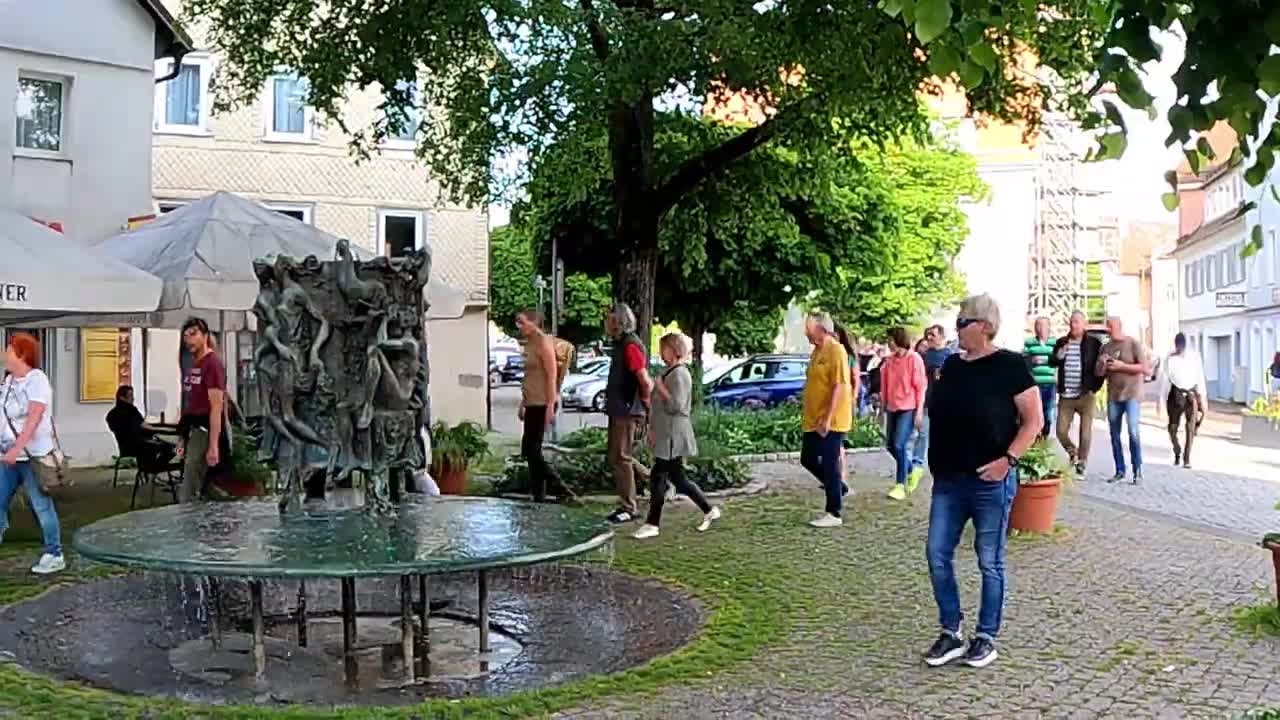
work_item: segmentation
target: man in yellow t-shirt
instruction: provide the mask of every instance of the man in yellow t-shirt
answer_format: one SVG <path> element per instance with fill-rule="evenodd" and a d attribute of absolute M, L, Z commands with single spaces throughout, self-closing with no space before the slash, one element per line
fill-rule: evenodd
<path fill-rule="evenodd" d="M 821 482 L 826 492 L 825 514 L 809 523 L 813 526 L 823 528 L 842 526 L 843 496 L 849 492 L 842 478 L 841 459 L 845 435 L 852 427 L 852 390 L 848 354 L 836 338 L 833 318 L 825 313 L 812 313 L 806 320 L 805 334 L 814 347 L 810 359 L 803 396 L 802 429 L 804 433 L 800 463 Z"/>

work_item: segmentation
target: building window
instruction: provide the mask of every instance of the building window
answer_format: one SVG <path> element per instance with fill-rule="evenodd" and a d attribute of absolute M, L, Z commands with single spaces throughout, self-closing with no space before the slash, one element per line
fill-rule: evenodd
<path fill-rule="evenodd" d="M 264 207 L 286 216 L 288 216 L 307 224 L 312 224 L 312 206 L 308 205 L 285 203 L 262 203 Z"/>
<path fill-rule="evenodd" d="M 1242 364 L 1242 333 L 1238 330 L 1234 332 L 1233 357 L 1234 366 L 1239 368 Z"/>
<path fill-rule="evenodd" d="M 1206 285 L 1206 289 L 1211 292 L 1218 288 L 1217 277 L 1217 266 L 1218 264 L 1216 255 L 1210 255 L 1200 261 L 1205 265 Z"/>
<path fill-rule="evenodd" d="M 62 153 L 64 149 L 65 133 L 65 116 L 69 79 L 35 74 L 19 73 L 18 88 L 15 106 L 16 116 L 16 148 L 47 153 Z"/>
<path fill-rule="evenodd" d="M 389 257 L 397 257 L 405 255 L 423 247 L 424 229 L 423 215 L 420 211 L 404 210 L 378 210 L 378 234 L 379 246 L 383 254 Z"/>
<path fill-rule="evenodd" d="M 156 88 L 155 128 L 159 133 L 204 134 L 208 132 L 210 105 L 210 81 L 212 74 L 211 60 L 206 57 L 187 57 L 182 60 L 182 64 L 176 76 Z M 173 65 L 171 60 L 157 61 L 157 72 L 166 75 L 172 72 Z"/>
<path fill-rule="evenodd" d="M 1263 282 L 1270 285 L 1275 279 L 1277 270 L 1280 270 L 1280 249 L 1276 248 L 1277 238 L 1277 231 L 1273 229 L 1269 231 L 1267 241 L 1267 252 L 1259 253 L 1260 256 L 1268 256 L 1263 261 Z"/>
<path fill-rule="evenodd" d="M 399 81 L 395 87 L 394 96 L 407 95 L 408 100 L 413 103 L 413 106 L 402 110 L 388 109 L 387 115 L 388 129 L 388 140 L 398 144 L 406 145 L 415 143 L 420 120 L 420 113 L 417 105 L 419 97 L 415 82 Z M 389 97 L 387 101 L 391 103 L 393 98 Z M 396 101 L 400 101 L 401 97 L 395 97 Z"/>
<path fill-rule="evenodd" d="M 160 214 L 166 214 L 186 205 L 187 201 L 167 200 L 157 201 L 157 207 Z"/>
<path fill-rule="evenodd" d="M 266 138 L 270 140 L 303 141 L 310 139 L 313 122 L 312 110 L 305 104 L 309 90 L 307 81 L 295 74 L 279 74 L 268 79 L 263 99 L 264 114 L 266 122 Z"/>

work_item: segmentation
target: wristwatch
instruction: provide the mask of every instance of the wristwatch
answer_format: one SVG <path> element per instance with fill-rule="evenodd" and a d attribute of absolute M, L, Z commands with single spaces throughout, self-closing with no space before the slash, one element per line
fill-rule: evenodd
<path fill-rule="evenodd" d="M 1012 468 L 1018 464 L 1019 458 L 1011 453 L 1007 451 L 1004 456 L 1007 461 Z"/>

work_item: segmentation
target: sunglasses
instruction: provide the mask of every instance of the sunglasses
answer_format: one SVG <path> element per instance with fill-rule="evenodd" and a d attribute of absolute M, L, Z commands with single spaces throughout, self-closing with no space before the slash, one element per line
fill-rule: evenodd
<path fill-rule="evenodd" d="M 962 330 L 976 323 L 981 322 L 979 319 L 958 317 L 956 321 L 956 330 Z"/>

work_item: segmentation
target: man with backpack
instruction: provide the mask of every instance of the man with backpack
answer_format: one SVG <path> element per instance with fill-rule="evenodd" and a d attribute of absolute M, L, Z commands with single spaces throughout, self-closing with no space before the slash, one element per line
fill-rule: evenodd
<path fill-rule="evenodd" d="M 573 357 L 573 347 L 571 343 L 554 337 L 545 332 L 541 313 L 534 310 L 524 310 L 517 315 L 516 324 L 525 341 L 525 367 L 519 416 L 523 423 L 521 450 L 529 468 L 531 493 L 536 502 L 544 502 L 549 481 L 553 481 L 560 491 L 558 495 L 563 499 L 570 494 L 543 455 L 542 446 L 546 429 L 554 422 L 560 387 Z"/>

